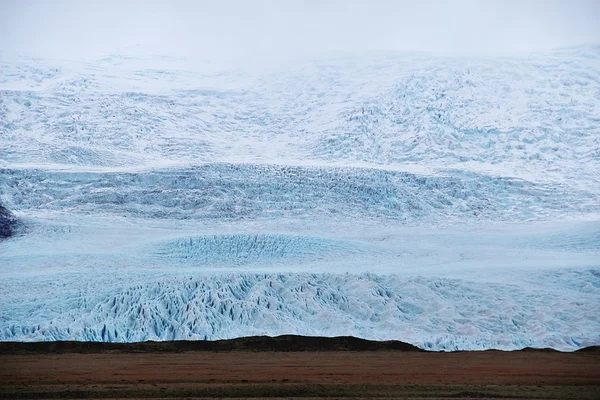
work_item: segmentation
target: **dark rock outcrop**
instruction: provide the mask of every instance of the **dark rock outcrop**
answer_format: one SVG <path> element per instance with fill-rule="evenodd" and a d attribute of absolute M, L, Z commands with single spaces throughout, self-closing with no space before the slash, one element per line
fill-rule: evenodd
<path fill-rule="evenodd" d="M 13 236 L 16 232 L 17 222 L 17 218 L 8 210 L 0 203 L 0 239 L 7 238 Z"/>

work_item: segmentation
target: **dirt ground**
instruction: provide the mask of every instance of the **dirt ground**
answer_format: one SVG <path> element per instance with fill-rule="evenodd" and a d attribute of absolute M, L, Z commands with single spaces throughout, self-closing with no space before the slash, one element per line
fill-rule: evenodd
<path fill-rule="evenodd" d="M 600 353 L 565 353 L 536 351 L 502 352 L 497 351 L 441 353 L 388 351 L 252 352 L 198 352 L 173 353 L 29 354 L 0 354 L 0 398 L 121 398 L 270 397 L 310 397 L 471 398 L 574 398 L 600 399 Z"/>

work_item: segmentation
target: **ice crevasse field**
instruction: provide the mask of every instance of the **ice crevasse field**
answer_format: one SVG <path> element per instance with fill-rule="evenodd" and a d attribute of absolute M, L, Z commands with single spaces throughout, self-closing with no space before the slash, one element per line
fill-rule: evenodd
<path fill-rule="evenodd" d="M 124 53 L 85 62 L 0 56 L 0 204 L 0 221 L 12 235 L 0 241 L 0 341 L 82 340 L 86 341 L 211 340 L 253 335 L 301 334 L 402 340 L 432 350 L 517 349 L 527 347 L 548 347 L 569 351 L 600 343 L 600 46 L 585 46 L 510 57 L 439 57 L 417 53 L 381 53 L 327 58 L 263 68 L 220 68 L 210 63 L 158 56 L 145 57 Z"/>

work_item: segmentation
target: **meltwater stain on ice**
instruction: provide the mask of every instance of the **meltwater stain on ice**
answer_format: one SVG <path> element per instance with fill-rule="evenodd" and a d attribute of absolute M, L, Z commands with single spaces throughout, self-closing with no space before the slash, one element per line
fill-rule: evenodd
<path fill-rule="evenodd" d="M 359 249 L 351 242 L 315 237 L 273 234 L 223 234 L 219 235 L 206 235 L 181 238 L 165 242 L 160 245 L 156 255 L 171 261 L 178 261 L 191 264 L 216 266 L 223 265 L 244 265 L 254 263 L 263 263 L 271 261 L 279 261 L 283 259 L 308 260 L 317 258 L 334 253 L 353 253 Z"/>

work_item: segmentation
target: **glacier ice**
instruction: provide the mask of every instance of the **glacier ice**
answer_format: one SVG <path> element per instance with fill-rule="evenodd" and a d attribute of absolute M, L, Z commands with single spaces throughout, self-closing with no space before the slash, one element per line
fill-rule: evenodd
<path fill-rule="evenodd" d="M 597 193 L 589 188 L 567 188 L 560 184 L 538 183 L 507 177 L 492 177 L 479 174 L 449 171 L 441 175 L 427 175 L 368 168 L 356 168 L 230 164 L 207 164 L 197 167 L 149 171 L 144 173 L 102 172 L 72 172 L 31 169 L 3 169 L 0 178 L 5 200 L 14 210 L 59 210 L 81 213 L 93 213 L 99 211 L 126 216 L 141 216 L 149 218 L 204 219 L 279 218 L 312 215 L 348 217 L 359 215 L 363 218 L 406 221 L 425 220 L 431 223 L 450 218 L 507 221 L 535 220 L 572 214 L 596 213 L 600 211 Z"/>
<path fill-rule="evenodd" d="M 189 275 L 145 277 L 143 282 L 131 285 L 113 281 L 91 289 L 86 276 L 72 273 L 57 280 L 45 277 L 46 283 L 41 287 L 18 278 L 5 281 L 8 285 L 21 287 L 21 292 L 4 295 L 1 340 L 71 340 L 116 341 L 218 339 L 249 335 L 275 335 L 289 333 L 308 335 L 351 335 L 379 340 L 401 338 L 424 348 L 438 350 L 539 347 L 550 346 L 564 351 L 597 343 L 600 337 L 597 327 L 599 322 L 600 276 L 597 270 L 560 271 L 550 276 L 571 285 L 533 283 L 495 284 L 436 278 L 402 278 L 395 275 L 353 274 L 214 274 L 206 276 Z M 31 292 L 43 289 L 50 297 L 58 293 L 60 301 L 47 299 L 42 306 L 31 298 Z"/>
<path fill-rule="evenodd" d="M 333 256 L 337 253 L 354 253 L 356 246 L 361 244 L 345 243 L 339 240 L 324 239 L 313 237 L 307 237 L 287 235 L 247 234 L 228 234 L 226 235 L 210 235 L 187 237 L 172 240 L 158 246 L 157 254 L 167 263 L 185 262 L 194 265 L 240 265 L 256 263 L 280 262 L 284 259 L 302 259 L 318 257 Z"/>
<path fill-rule="evenodd" d="M 0 242 L 0 340 L 77 340 L 116 341 L 226 338 L 261 334 L 352 335 L 372 339 L 398 339 L 432 350 L 543 347 L 571 350 L 600 342 L 600 46 L 585 46 L 524 56 L 495 58 L 457 58 L 385 53 L 314 61 L 253 73 L 241 69 L 217 70 L 208 64 L 192 68 L 181 59 L 114 55 L 86 63 L 3 56 L 0 60 L 0 201 L 13 214 L 0 212 L 0 227 L 13 215 L 28 229 Z"/>

